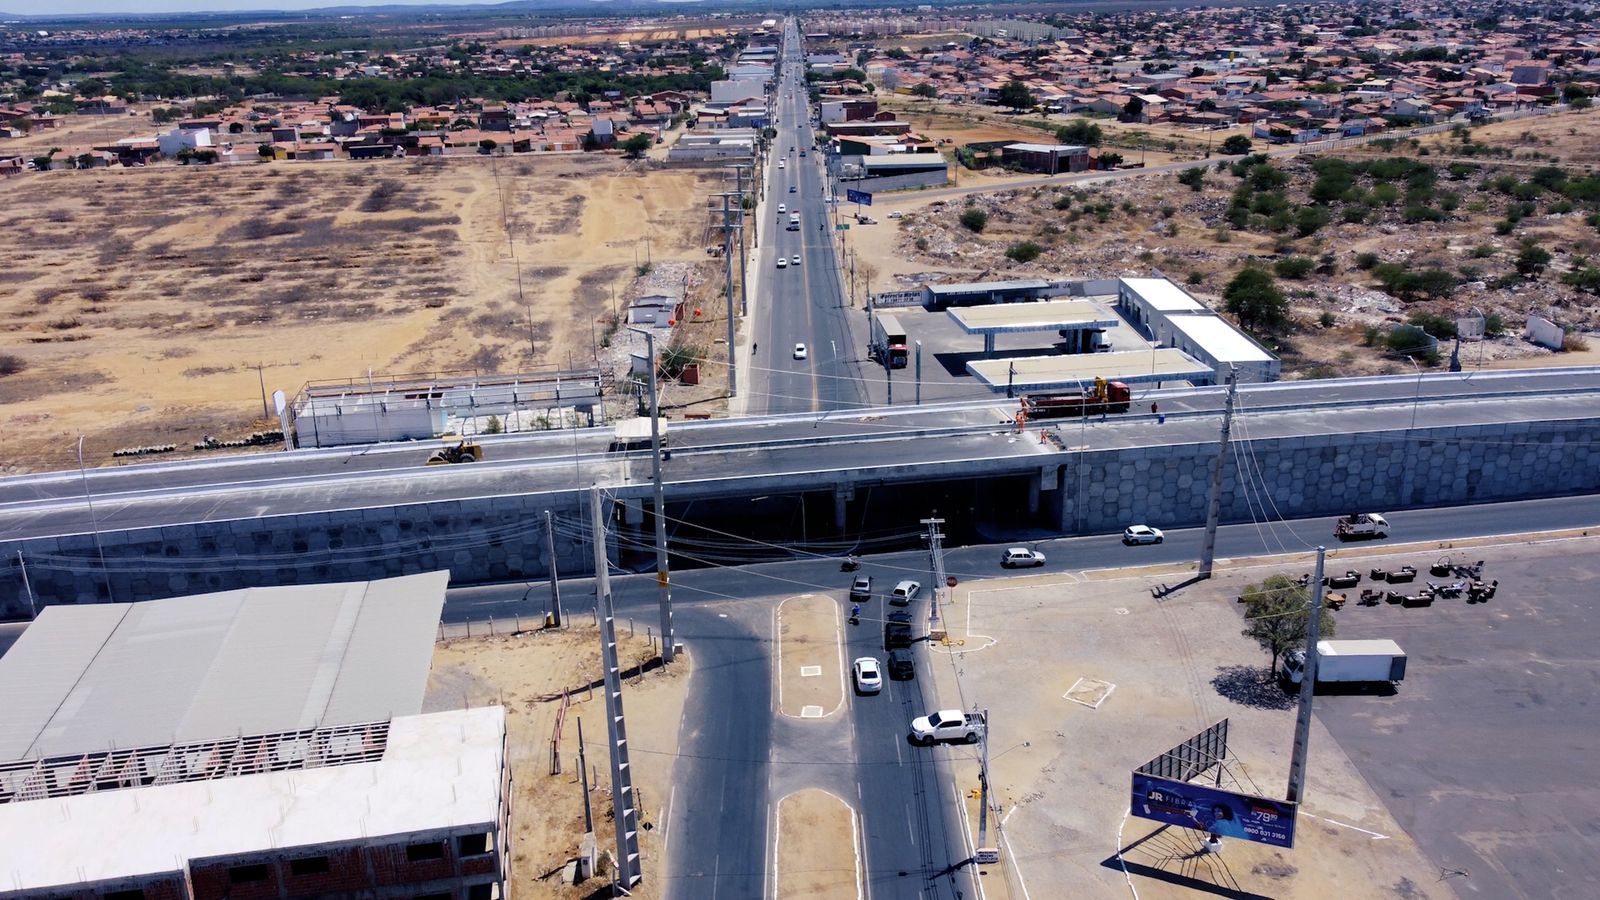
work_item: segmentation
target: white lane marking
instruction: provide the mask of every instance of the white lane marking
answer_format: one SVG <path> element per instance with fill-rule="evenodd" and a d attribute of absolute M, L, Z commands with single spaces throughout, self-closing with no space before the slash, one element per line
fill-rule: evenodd
<path fill-rule="evenodd" d="M 1302 811 L 1301 814 L 1311 818 L 1326 822 L 1333 825 L 1360 832 L 1371 836 L 1372 841 L 1390 839 L 1390 836 L 1331 819 L 1319 816 Z"/>
<path fill-rule="evenodd" d="M 860 812 L 852 810 L 851 822 L 852 826 L 852 841 L 856 859 L 855 874 L 858 900 L 865 900 L 867 892 L 865 887 L 869 882 L 867 875 L 867 861 L 862 847 L 864 839 L 860 822 Z"/>
<path fill-rule="evenodd" d="M 669 802 L 662 818 L 663 822 L 663 830 L 662 839 L 663 843 L 662 858 L 669 858 L 668 852 L 670 845 L 670 835 L 671 817 L 675 802 L 675 795 L 676 785 L 674 785 L 669 793 Z"/>

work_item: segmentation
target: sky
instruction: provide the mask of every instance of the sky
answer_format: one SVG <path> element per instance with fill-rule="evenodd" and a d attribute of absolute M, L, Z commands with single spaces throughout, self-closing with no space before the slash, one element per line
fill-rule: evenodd
<path fill-rule="evenodd" d="M 0 0 L 0 12 L 24 15 L 72 15 L 88 13 L 209 12 L 242 12 L 254 10 L 279 10 L 321 8 L 341 6 L 422 5 L 457 5 L 486 2 L 486 0 L 48 0 Z"/>

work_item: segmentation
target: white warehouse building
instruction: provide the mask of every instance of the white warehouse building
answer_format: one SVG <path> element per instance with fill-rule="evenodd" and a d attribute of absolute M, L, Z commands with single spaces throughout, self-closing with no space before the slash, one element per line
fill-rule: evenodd
<path fill-rule="evenodd" d="M 1270 382 L 1279 379 L 1282 362 L 1247 334 L 1165 277 L 1121 278 L 1117 280 L 1117 305 L 1129 322 L 1145 330 L 1154 344 L 1178 349 L 1213 369 L 1216 383 L 1225 383 L 1230 366 L 1237 368 L 1239 382 Z"/>

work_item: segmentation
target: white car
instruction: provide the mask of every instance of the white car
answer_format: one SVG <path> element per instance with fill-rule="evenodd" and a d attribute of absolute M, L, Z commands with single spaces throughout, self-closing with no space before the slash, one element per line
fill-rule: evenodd
<path fill-rule="evenodd" d="M 782 269 L 787 267 L 788 263 L 786 258 L 779 256 L 776 261 L 776 268 Z"/>
<path fill-rule="evenodd" d="M 780 159 L 778 162 L 778 166 L 781 170 L 786 167 L 784 160 Z"/>
<path fill-rule="evenodd" d="M 801 257 L 798 255 L 793 255 L 790 260 L 790 264 L 797 267 L 801 265 Z"/>
<path fill-rule="evenodd" d="M 889 598 L 889 604 L 899 606 L 906 606 L 920 593 L 920 583 L 910 580 L 902 580 L 896 584 Z"/>
<path fill-rule="evenodd" d="M 903 218 L 903 211 L 894 211 L 890 213 L 886 216 L 890 219 L 899 219 Z"/>
<path fill-rule="evenodd" d="M 1122 540 L 1125 545 L 1144 544 L 1159 544 L 1163 542 L 1165 536 L 1161 530 L 1145 525 L 1133 525 L 1125 529 Z"/>
<path fill-rule="evenodd" d="M 853 676 L 857 691 L 863 694 L 874 694 L 881 692 L 883 680 L 882 673 L 878 661 L 872 657 L 863 657 L 855 660 L 853 667 Z"/>
<path fill-rule="evenodd" d="M 808 357 L 808 351 L 806 345 L 803 343 L 797 343 L 794 348 L 793 354 L 793 358 L 797 360 L 806 360 Z"/>
<path fill-rule="evenodd" d="M 780 203 L 777 209 L 778 214 L 782 215 L 786 213 L 786 204 Z"/>
<path fill-rule="evenodd" d="M 1038 551 L 1023 547 L 1013 547 L 1005 550 L 1002 557 L 1001 564 L 1003 568 L 1043 566 L 1046 560 L 1044 554 Z"/>

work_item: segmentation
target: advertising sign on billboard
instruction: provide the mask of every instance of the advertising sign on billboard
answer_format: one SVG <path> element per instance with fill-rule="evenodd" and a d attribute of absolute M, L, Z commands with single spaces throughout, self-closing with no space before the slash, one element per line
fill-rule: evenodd
<path fill-rule="evenodd" d="M 869 206 L 872 205 L 872 193 L 849 189 L 847 189 L 847 201 L 861 204 Z"/>
<path fill-rule="evenodd" d="M 1132 813 L 1137 816 L 1169 824 L 1280 847 L 1292 847 L 1296 807 L 1291 803 L 1229 792 L 1195 784 L 1135 773 L 1132 777 Z"/>

